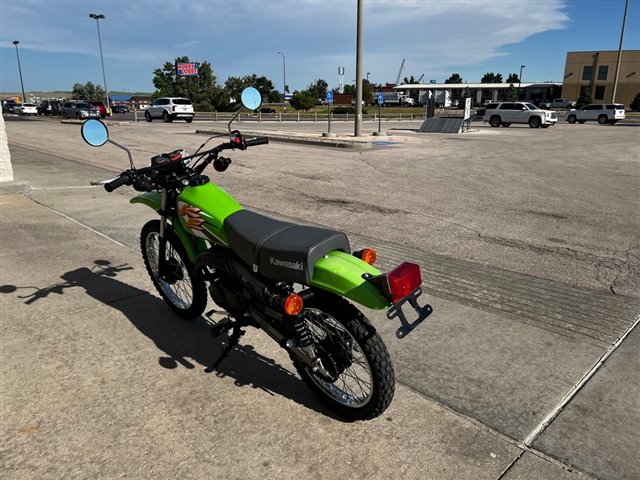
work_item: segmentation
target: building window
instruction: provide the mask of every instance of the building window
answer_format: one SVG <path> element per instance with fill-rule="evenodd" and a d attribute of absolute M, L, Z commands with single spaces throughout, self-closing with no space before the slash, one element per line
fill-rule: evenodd
<path fill-rule="evenodd" d="M 592 66 L 584 66 L 583 69 L 582 80 L 592 80 L 593 68 Z"/>
<path fill-rule="evenodd" d="M 605 86 L 596 86 L 595 89 L 594 100 L 603 100 L 604 98 L 605 90 Z"/>
<path fill-rule="evenodd" d="M 599 66 L 597 79 L 600 80 L 605 80 L 607 79 L 608 71 L 608 65 L 603 65 L 605 66 Z"/>

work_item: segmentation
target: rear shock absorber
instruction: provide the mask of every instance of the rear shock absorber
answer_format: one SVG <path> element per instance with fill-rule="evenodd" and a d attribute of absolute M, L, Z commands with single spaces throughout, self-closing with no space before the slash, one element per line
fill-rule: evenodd
<path fill-rule="evenodd" d="M 299 347 L 302 348 L 310 346 L 314 344 L 314 339 L 308 324 L 303 318 L 298 317 L 294 326 L 297 336 L 297 342 Z"/>

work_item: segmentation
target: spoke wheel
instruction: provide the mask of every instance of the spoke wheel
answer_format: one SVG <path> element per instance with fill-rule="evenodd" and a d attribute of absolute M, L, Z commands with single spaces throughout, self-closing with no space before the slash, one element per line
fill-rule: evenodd
<path fill-rule="evenodd" d="M 350 420 L 362 420 L 375 418 L 384 412 L 392 400 L 394 392 L 394 373 L 390 358 L 385 345 L 371 324 L 355 307 L 339 297 L 320 293 L 313 301 L 307 303 L 299 318 L 305 321 L 314 340 L 315 349 L 324 371 L 314 372 L 312 368 L 292 356 L 296 368 L 304 381 L 321 400 L 340 415 Z"/>
<path fill-rule="evenodd" d="M 194 278 L 194 268 L 179 240 L 168 231 L 165 253 L 164 269 L 160 272 L 159 265 L 159 257 L 160 237 L 159 233 L 160 221 L 154 220 L 147 223 L 143 228 L 141 234 L 141 249 L 147 270 L 156 288 L 166 303 L 179 315 L 184 318 L 194 318 L 200 316 L 206 307 L 207 297 L 205 281 Z"/>

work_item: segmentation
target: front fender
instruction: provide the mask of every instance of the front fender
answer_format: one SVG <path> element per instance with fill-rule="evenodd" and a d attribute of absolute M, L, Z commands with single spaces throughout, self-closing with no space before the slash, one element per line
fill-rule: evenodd
<path fill-rule="evenodd" d="M 391 304 L 381 293 L 376 286 L 362 278 L 363 274 L 378 275 L 382 272 L 356 257 L 340 251 L 333 251 L 317 261 L 314 266 L 314 270 L 311 285 L 340 295 L 371 309 L 380 310 L 388 308 Z"/>
<path fill-rule="evenodd" d="M 207 248 L 203 240 L 193 238 L 182 226 L 179 221 L 177 221 L 172 223 L 172 229 L 183 245 L 191 262 L 194 262 L 199 253 Z M 160 209 L 160 194 L 157 192 L 145 192 L 136 196 L 129 201 L 133 204 L 139 203 L 147 206 L 158 212 Z"/>

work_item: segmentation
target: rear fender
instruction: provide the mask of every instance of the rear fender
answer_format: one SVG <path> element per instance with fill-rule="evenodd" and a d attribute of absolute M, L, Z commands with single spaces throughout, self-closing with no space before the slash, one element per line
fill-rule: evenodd
<path fill-rule="evenodd" d="M 172 229 L 183 245 L 191 262 L 194 263 L 199 253 L 205 251 L 208 247 L 204 240 L 195 238 L 187 232 L 178 221 L 172 222 Z M 157 192 L 146 192 L 136 196 L 129 201 L 133 204 L 139 203 L 147 206 L 158 212 L 160 211 L 160 194 Z"/>
<path fill-rule="evenodd" d="M 389 300 L 383 296 L 377 287 L 363 278 L 364 273 L 374 276 L 381 274 L 377 269 L 356 257 L 340 251 L 333 251 L 317 261 L 314 266 L 314 270 L 311 285 L 345 297 L 366 307 L 376 310 L 382 310 L 388 308 L 391 304 Z"/>

